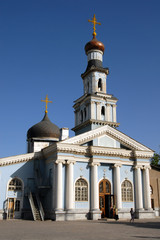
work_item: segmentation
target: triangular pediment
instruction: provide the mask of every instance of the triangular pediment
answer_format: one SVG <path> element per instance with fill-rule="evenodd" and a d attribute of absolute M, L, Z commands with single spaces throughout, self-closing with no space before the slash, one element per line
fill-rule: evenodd
<path fill-rule="evenodd" d="M 76 136 L 71 138 L 64 141 L 62 142 L 64 143 L 80 145 L 80 146 L 87 145 L 87 143 L 92 143 L 94 140 L 94 144 L 96 147 L 96 141 L 100 143 L 97 144 L 97 146 L 107 147 L 118 148 L 125 148 L 129 150 L 148 151 L 153 152 L 151 149 L 138 142 L 125 134 L 114 128 L 109 126 L 110 125 L 106 125 L 104 126 L 103 126 L 93 130 L 87 132 Z"/>

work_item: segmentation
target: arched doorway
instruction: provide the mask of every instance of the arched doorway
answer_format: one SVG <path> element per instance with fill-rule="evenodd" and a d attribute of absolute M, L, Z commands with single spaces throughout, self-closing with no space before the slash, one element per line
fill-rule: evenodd
<path fill-rule="evenodd" d="M 8 188 L 8 205 L 7 218 L 10 219 L 21 218 L 22 200 L 23 194 L 23 187 L 22 182 L 21 180 L 17 178 L 13 178 L 9 183 Z"/>
<path fill-rule="evenodd" d="M 114 202 L 114 197 L 115 196 L 111 195 L 111 186 L 110 182 L 106 179 L 103 179 L 99 184 L 99 205 L 100 209 L 102 212 L 101 217 L 102 215 L 102 218 L 106 217 L 111 218 L 113 217 L 113 211 L 111 211 L 111 208 L 113 208 Z"/>

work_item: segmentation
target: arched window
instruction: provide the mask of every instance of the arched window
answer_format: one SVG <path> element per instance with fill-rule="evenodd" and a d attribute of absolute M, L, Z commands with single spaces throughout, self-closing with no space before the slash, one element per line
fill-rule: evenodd
<path fill-rule="evenodd" d="M 19 179 L 15 178 L 11 180 L 9 184 L 8 190 L 13 191 L 21 191 L 22 189 L 22 183 Z"/>
<path fill-rule="evenodd" d="M 151 185 L 150 186 L 150 195 L 154 194 L 153 193 L 153 189 Z"/>
<path fill-rule="evenodd" d="M 101 91 L 102 91 L 102 79 L 100 78 L 98 82 L 98 90 Z"/>
<path fill-rule="evenodd" d="M 88 201 L 88 183 L 82 178 L 81 178 L 77 180 L 75 184 L 75 201 Z"/>
<path fill-rule="evenodd" d="M 102 106 L 101 111 L 101 115 L 103 115 L 104 117 L 105 113 L 105 108 L 106 107 Z"/>
<path fill-rule="evenodd" d="M 122 201 L 124 202 L 128 202 L 133 201 L 133 194 L 132 185 L 130 181 L 126 180 L 122 183 L 121 187 L 122 195 Z"/>

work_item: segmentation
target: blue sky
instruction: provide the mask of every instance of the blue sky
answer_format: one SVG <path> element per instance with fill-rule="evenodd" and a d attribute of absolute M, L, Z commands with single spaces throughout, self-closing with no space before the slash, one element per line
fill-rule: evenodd
<path fill-rule="evenodd" d="M 105 49 L 103 67 L 109 67 L 110 72 L 107 82 L 107 91 L 119 99 L 117 109 L 117 119 L 120 124 L 119 130 L 159 153 L 160 137 L 160 26 L 160 0 L 107 0 L 101 1 L 45 0 L 0 0 L 0 80 L 1 84 L 0 91 L 1 120 L 0 129 L 0 157 L 26 153 L 27 149 L 26 135 L 29 128 L 40 121 L 44 117 L 45 104 L 40 101 L 48 94 L 49 98 L 53 103 L 48 106 L 49 119 L 60 127 L 74 127 L 74 119 L 73 102 L 83 94 L 83 86 L 81 75 L 85 70 L 87 65 L 87 59 L 84 50 L 85 44 L 92 39 L 92 25 L 87 20 L 92 18 L 95 12 L 97 21 L 101 22 L 101 26 L 97 26 L 97 39 L 104 43 Z M 70 137 L 75 134 L 70 130 Z"/>

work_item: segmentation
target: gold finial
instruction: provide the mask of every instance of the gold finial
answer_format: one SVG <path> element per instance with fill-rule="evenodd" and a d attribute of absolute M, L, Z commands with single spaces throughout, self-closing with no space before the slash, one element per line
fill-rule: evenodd
<path fill-rule="evenodd" d="M 48 100 L 48 96 L 47 94 L 45 100 L 41 100 L 42 102 L 46 102 L 45 114 L 46 113 L 48 113 L 47 109 L 47 105 L 48 103 L 52 103 L 53 102 Z"/>
<path fill-rule="evenodd" d="M 96 24 L 101 25 L 101 23 L 99 22 L 97 22 L 95 15 L 95 13 L 92 19 L 93 20 L 89 20 L 87 21 L 93 23 L 93 31 L 94 29 L 93 34 L 94 39 L 95 38 L 97 34 L 96 34 L 95 30 L 96 30 L 95 26 Z"/>

